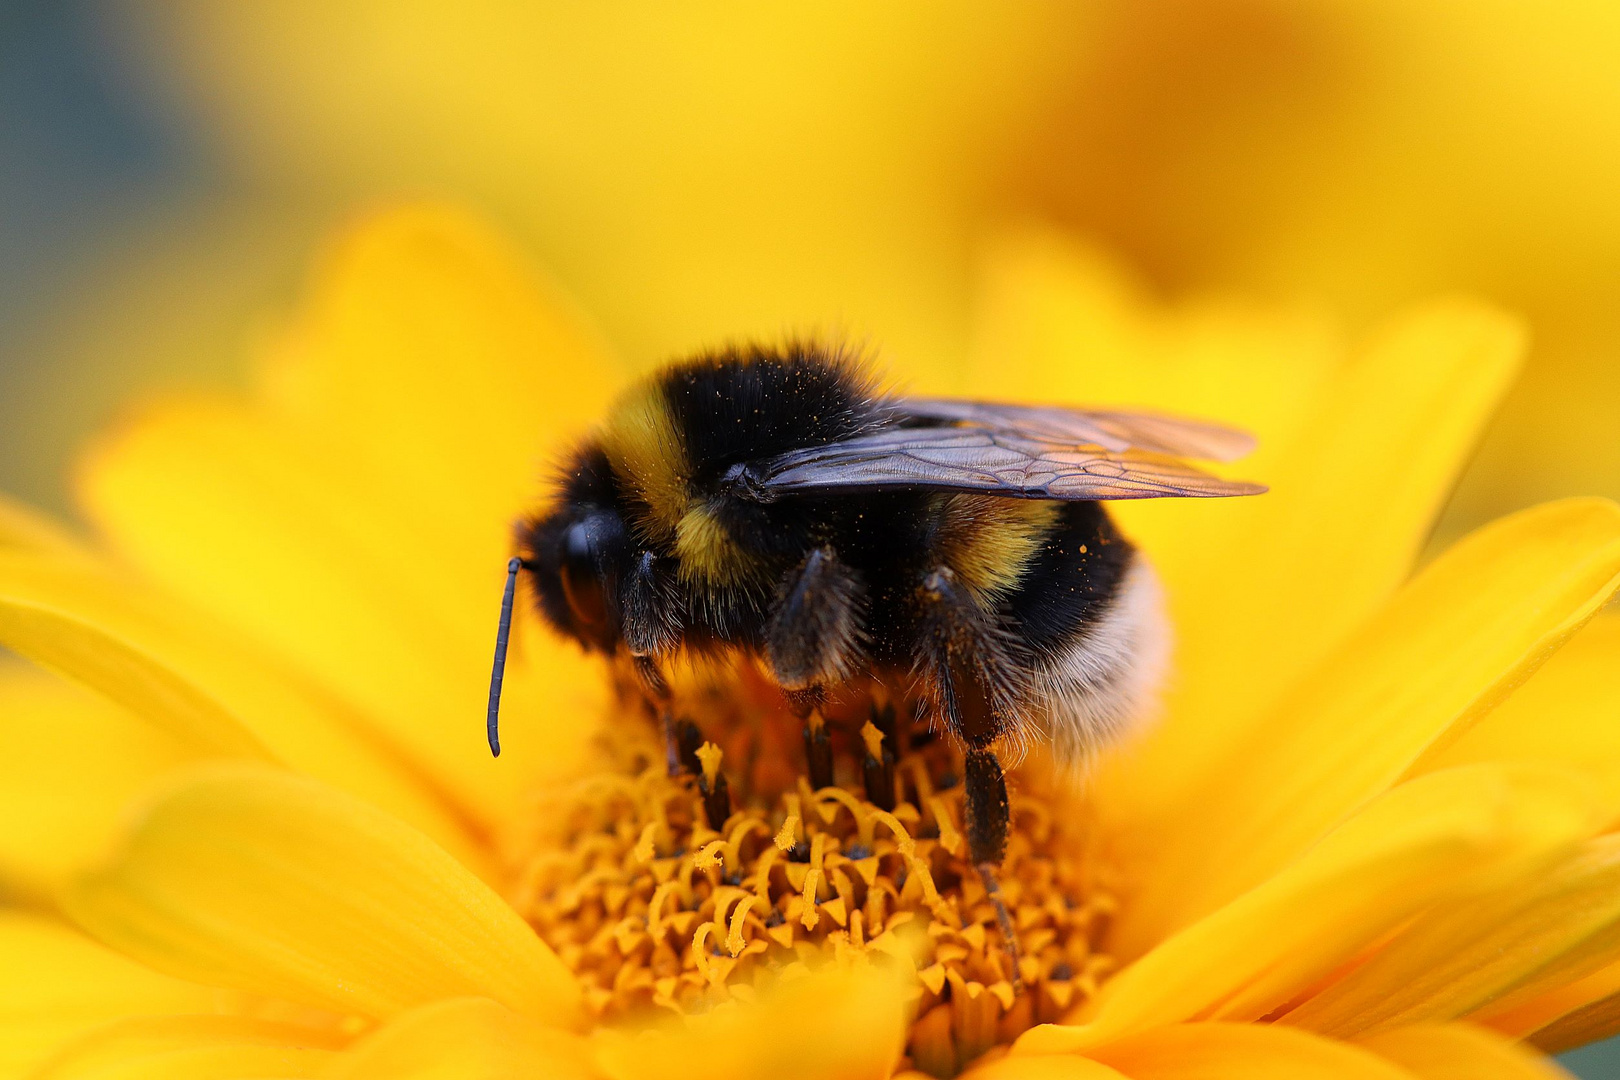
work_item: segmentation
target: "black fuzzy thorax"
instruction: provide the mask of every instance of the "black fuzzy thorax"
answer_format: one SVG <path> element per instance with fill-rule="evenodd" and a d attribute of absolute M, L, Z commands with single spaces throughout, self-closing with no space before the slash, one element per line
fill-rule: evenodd
<path fill-rule="evenodd" d="M 839 441 L 877 429 L 890 415 L 867 369 L 856 358 L 807 345 L 790 345 L 778 351 L 752 346 L 708 354 L 667 368 L 655 377 L 683 449 L 695 484 L 701 491 L 716 483 L 733 464 Z"/>

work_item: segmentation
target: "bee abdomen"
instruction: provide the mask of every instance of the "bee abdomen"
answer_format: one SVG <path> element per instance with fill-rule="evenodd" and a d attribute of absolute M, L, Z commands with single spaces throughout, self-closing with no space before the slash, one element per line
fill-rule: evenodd
<path fill-rule="evenodd" d="M 1122 575 L 1108 597 L 1092 605 L 1087 617 L 1076 621 L 1071 633 L 1039 650 L 1029 675 L 1031 718 L 1061 764 L 1082 766 L 1097 750 L 1118 740 L 1130 727 L 1151 712 L 1153 695 L 1168 661 L 1169 637 L 1156 574 L 1141 555 L 1133 551 Z"/>

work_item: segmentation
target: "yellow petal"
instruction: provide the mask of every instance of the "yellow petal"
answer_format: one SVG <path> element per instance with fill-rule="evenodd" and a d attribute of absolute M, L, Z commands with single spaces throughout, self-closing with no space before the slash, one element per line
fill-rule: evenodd
<path fill-rule="evenodd" d="M 105 849 L 121 820 L 127 803 L 162 773 L 196 757 L 169 736 L 123 710 L 64 681 L 14 664 L 0 664 L 0 880 L 9 891 L 43 901 L 69 874 L 82 869 Z"/>
<path fill-rule="evenodd" d="M 1600 969 L 1584 977 L 1557 987 L 1504 1009 L 1492 1009 L 1488 1017 L 1474 1018 L 1480 1023 L 1513 1038 L 1523 1038 L 1550 1026 L 1567 1016 L 1612 996 L 1620 995 L 1620 961 Z"/>
<path fill-rule="evenodd" d="M 150 808 L 108 866 L 76 883 L 63 903 L 78 923 L 103 941 L 158 968 L 198 981 L 243 989 L 348 1013 L 384 1017 L 445 997 L 488 996 L 527 1016 L 562 1026 L 577 1023 L 578 988 L 560 962 L 505 902 L 422 834 L 369 805 L 309 779 L 247 763 L 208 766 Z"/>
<path fill-rule="evenodd" d="M 506 1080 L 523 1077 L 587 1080 L 596 1075 L 590 1067 L 590 1046 L 583 1038 L 540 1025 L 487 998 L 461 998 L 425 1005 L 398 1016 L 333 1061 L 322 1075 L 330 1080 Z"/>
<path fill-rule="evenodd" d="M 1135 1080 L 1412 1080 L 1408 1072 L 1363 1049 L 1289 1029 L 1269 1025 L 1212 1023 L 1181 1025 L 1146 1032 L 1093 1055 Z"/>
<path fill-rule="evenodd" d="M 1220 758 L 1220 770 L 1172 827 L 1155 833 L 1157 848 L 1141 892 L 1122 910 L 1118 946 L 1128 956 L 1263 879 L 1413 767 L 1424 753 L 1463 733 L 1521 683 L 1606 601 L 1620 582 L 1620 507 L 1606 500 L 1572 499 L 1527 510 L 1490 524 L 1452 547 L 1400 592 L 1382 613 L 1293 691 L 1245 743 Z"/>
<path fill-rule="evenodd" d="M 1602 613 L 1583 628 L 1528 682 L 1453 744 L 1432 755 L 1419 766 L 1439 768 L 1475 761 L 1538 760 L 1556 762 L 1587 772 L 1611 800 L 1611 814 L 1620 815 L 1620 704 L 1620 613 Z"/>
<path fill-rule="evenodd" d="M 1600 823 L 1595 798 L 1567 773 L 1546 767 L 1485 765 L 1448 770 L 1403 784 L 1371 804 L 1274 877 L 1173 936 L 1110 980 L 1080 1015 L 1081 1024 L 1038 1026 L 1018 1041 L 1020 1053 L 1064 1053 L 1090 1050 L 1146 1028 L 1190 1020 L 1255 1020 L 1283 1005 L 1437 900 L 1475 891 L 1508 875 L 1529 873 L 1572 847 Z"/>
<path fill-rule="evenodd" d="M 508 815 L 546 748 L 585 728 L 571 714 L 568 688 L 603 684 L 577 654 L 550 634 L 519 628 L 527 664 L 513 665 L 513 706 L 505 714 L 515 755 L 492 762 L 482 739 L 483 710 L 511 522 L 525 507 L 516 499 L 498 514 L 480 510 L 483 542 L 469 545 L 446 530 L 473 511 L 423 497 L 390 499 L 386 485 L 358 472 L 353 457 L 336 441 L 320 439 L 255 410 L 193 401 L 154 410 L 103 449 L 88 467 L 84 496 L 123 554 L 197 607 L 247 632 L 262 651 L 288 659 L 354 704 L 370 726 L 486 825 Z M 537 455 L 529 456 L 525 475 L 538 477 Z"/>
<path fill-rule="evenodd" d="M 1198 802 L 1200 782 L 1225 773 L 1225 752 L 1260 722 L 1270 704 L 1374 614 L 1405 578 L 1480 431 L 1519 365 L 1525 336 L 1517 323 L 1486 307 L 1457 301 L 1432 304 L 1390 321 L 1343 370 L 1325 384 L 1293 444 L 1243 463 L 1272 488 L 1266 495 L 1210 507 L 1167 506 L 1146 508 L 1156 516 L 1170 517 L 1186 537 L 1181 550 L 1160 555 L 1180 647 L 1164 723 L 1116 771 L 1100 777 L 1105 813 L 1121 821 L 1176 813 Z"/>
<path fill-rule="evenodd" d="M 1610 835 L 1588 842 L 1581 851 L 1549 870 L 1480 897 L 1444 903 L 1421 916 L 1369 960 L 1283 1018 L 1286 1023 L 1346 1038 L 1415 1023 L 1438 1022 L 1524 1003 L 1560 985 L 1570 983 L 1620 959 L 1620 836 Z"/>
<path fill-rule="evenodd" d="M 0 645 L 78 680 L 167 731 L 184 745 L 219 755 L 268 758 L 272 756 L 263 744 L 220 704 L 162 663 L 140 644 L 90 618 L 80 613 L 87 604 L 60 601 L 60 597 L 83 578 L 77 566 L 0 552 Z M 109 596 L 117 587 L 111 580 L 96 583 Z"/>
<path fill-rule="evenodd" d="M 0 1023 L 0 1076 L 20 1076 L 78 1034 L 124 1016 L 147 1014 L 210 1012 L 216 992 L 159 974 L 105 948 L 54 919 L 8 911 L 0 917 Z"/>
<path fill-rule="evenodd" d="M 270 1021 L 230 1016 L 166 1016 L 125 1019 L 90 1033 L 57 1052 L 30 1080 L 235 1080 L 246 1077 L 316 1077 L 332 1059 L 338 1043 L 333 1035 L 314 1029 Z"/>
<path fill-rule="evenodd" d="M 1258 436 L 1262 446 L 1290 442 L 1308 416 L 1311 402 L 1342 361 L 1341 344 L 1323 320 L 1301 312 L 1247 308 L 1220 297 L 1170 305 L 1160 303 L 1105 252 L 1049 227 L 1022 226 L 997 233 L 985 251 L 983 280 L 976 296 L 973 347 L 962 392 L 983 398 L 1146 409 L 1209 418 L 1240 427 Z"/>
<path fill-rule="evenodd" d="M 626 373 L 576 307 L 531 267 L 505 239 L 457 208 L 423 205 L 381 211 L 354 226 L 329 252 L 309 288 L 309 302 L 265 370 L 266 396 L 273 411 L 344 448 L 377 482 L 387 482 L 461 545 L 503 561 L 508 520 L 533 495 L 543 457 L 596 421 Z"/>
<path fill-rule="evenodd" d="M 307 305 L 270 356 L 258 405 L 178 404 L 151 413 L 90 456 L 79 487 L 89 512 L 124 555 L 201 606 L 251 631 L 359 703 L 422 771 L 456 794 L 486 824 L 500 819 L 539 770 L 585 728 L 572 713 L 579 701 L 557 687 L 596 685 L 574 652 L 538 633 L 524 647 L 537 664 L 514 666 L 511 755 L 491 763 L 479 737 L 496 614 L 513 519 L 532 509 L 547 462 L 598 415 L 621 378 L 617 365 L 572 308 L 489 231 L 457 211 L 406 206 L 370 217 L 341 239 L 315 276 Z"/>
<path fill-rule="evenodd" d="M 1359 1044 L 1402 1067 L 1420 1080 L 1559 1080 L 1569 1075 L 1545 1058 L 1498 1034 L 1465 1024 L 1446 1024 L 1399 1028 L 1358 1040 Z"/>
<path fill-rule="evenodd" d="M 790 1080 L 878 1080 L 888 1077 L 903 1048 L 906 1028 L 902 989 L 892 977 L 880 971 L 830 970 L 786 981 L 754 1005 L 731 1001 L 699 1016 L 634 1034 L 605 1031 L 599 1034 L 598 1067 L 613 1080 L 753 1080 L 762 1076 Z"/>
<path fill-rule="evenodd" d="M 1548 1053 L 1560 1053 L 1620 1034 L 1620 993 L 1615 993 L 1579 1008 L 1538 1030 L 1526 1039 L 1529 1043 Z"/>
<path fill-rule="evenodd" d="M 1053 1055 L 1049 1056 L 1021 1056 L 1005 1056 L 987 1064 L 971 1067 L 962 1076 L 962 1080 L 1125 1080 L 1120 1072 L 1096 1061 L 1076 1056 Z"/>
<path fill-rule="evenodd" d="M 197 752 L 219 756 L 267 759 L 294 766 L 366 797 L 420 827 L 470 865 L 480 869 L 484 855 L 440 798 L 360 732 L 356 716 L 324 692 L 263 658 L 255 649 L 180 603 L 86 561 L 72 561 L 0 552 L 0 644 L 57 670 L 99 692 Z"/>
<path fill-rule="evenodd" d="M 53 554 L 64 557 L 82 554 L 84 549 L 76 537 L 64 526 L 35 510 L 0 495 L 0 550 L 8 549 Z"/>

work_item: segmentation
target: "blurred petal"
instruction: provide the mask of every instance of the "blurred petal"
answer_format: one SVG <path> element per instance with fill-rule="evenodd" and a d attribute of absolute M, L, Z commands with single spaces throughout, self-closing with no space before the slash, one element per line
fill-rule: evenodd
<path fill-rule="evenodd" d="M 977 295 L 974 348 L 962 393 L 984 398 L 1134 408 L 1208 418 L 1251 431 L 1265 448 L 1289 444 L 1309 415 L 1309 406 L 1341 361 L 1340 343 L 1322 320 L 1291 311 L 1250 309 L 1220 298 L 1165 306 L 1099 249 L 1079 244 L 1070 236 L 1048 228 L 1024 227 L 1001 232 L 986 252 L 984 281 Z"/>
<path fill-rule="evenodd" d="M 1106 983 L 1099 996 L 1083 1009 L 1080 1024 L 1036 1027 L 1017 1043 L 1022 1053 L 1084 1052 L 1148 1028 L 1195 1019 L 1256 1020 L 1281 1006 L 1438 899 L 1478 890 L 1482 885 L 1531 872 L 1570 848 L 1599 824 L 1594 798 L 1564 772 L 1538 767 L 1473 766 L 1434 774 L 1403 784 L 1370 804 L 1276 876 L 1173 936 Z"/>
<path fill-rule="evenodd" d="M 1620 993 L 1615 993 L 1590 1003 L 1563 1016 L 1530 1035 L 1526 1041 L 1550 1054 L 1561 1053 L 1620 1034 Z"/>
<path fill-rule="evenodd" d="M 56 920 L 12 912 L 0 913 L 0 987 L 0 1077 L 20 1076 L 78 1034 L 121 1017 L 145 1014 L 206 1012 L 212 1009 L 216 992 L 159 974 L 97 944 Z"/>
<path fill-rule="evenodd" d="M 374 215 L 348 231 L 321 266 L 302 317 L 266 372 L 269 397 L 276 411 L 354 452 L 376 481 L 391 480 L 391 494 L 414 500 L 419 513 L 462 547 L 498 557 L 506 549 L 506 522 L 532 493 L 543 456 L 596 420 L 626 374 L 578 309 L 527 265 L 506 239 L 459 210 L 434 206 L 409 206 Z"/>
<path fill-rule="evenodd" d="M 963 1080 L 1124 1080 L 1121 1073 L 1097 1061 L 1076 1056 L 1020 1056 L 1005 1056 L 984 1065 L 970 1067 L 968 1071 L 962 1074 Z"/>
<path fill-rule="evenodd" d="M 83 553 L 83 547 L 68 529 L 41 513 L 0 495 L 0 550 L 10 549 L 68 557 Z"/>
<path fill-rule="evenodd" d="M 590 1067 L 589 1044 L 580 1037 L 548 1028 L 485 998 L 467 998 L 431 1003 L 399 1015 L 346 1052 L 321 1075 L 331 1080 L 507 1080 L 518 1077 L 555 1078 L 559 1080 L 586 1080 L 597 1075 Z"/>
<path fill-rule="evenodd" d="M 385 1018 L 419 1004 L 450 996 L 488 996 L 525 1015 L 563 1026 L 577 1023 L 578 989 L 562 964 L 505 902 L 423 835 L 367 804 L 307 779 L 250 764 L 209 766 L 150 808 L 108 866 L 78 883 L 64 898 L 71 916 L 97 938 L 156 967 L 209 984 L 245 989 L 334 1010 Z"/>
<path fill-rule="evenodd" d="M 1487 1015 L 1471 1018 L 1497 1031 L 1515 1038 L 1524 1038 L 1553 1024 L 1560 1019 L 1612 996 L 1620 995 L 1620 961 L 1574 981 L 1557 987 L 1504 1009 L 1492 1008 Z"/>
<path fill-rule="evenodd" d="M 1153 508 L 1156 515 L 1174 515 L 1185 537 L 1165 561 L 1166 587 L 1179 643 L 1176 677 L 1169 689 L 1165 722 L 1100 779 L 1104 812 L 1114 819 L 1173 816 L 1201 798 L 1199 786 L 1225 771 L 1227 753 L 1261 724 L 1281 695 L 1375 614 L 1407 576 L 1458 473 L 1521 361 L 1524 333 L 1516 322 L 1489 308 L 1457 301 L 1428 305 L 1392 321 L 1322 388 L 1291 444 L 1244 464 L 1245 474 L 1272 485 L 1269 493 L 1208 511 L 1201 507 Z M 1212 520 L 1199 529 L 1199 514 Z"/>
<path fill-rule="evenodd" d="M 598 1067 L 613 1080 L 752 1080 L 761 1076 L 789 1080 L 878 1080 L 888 1077 L 904 1046 L 906 1026 L 901 985 L 890 974 L 869 969 L 823 971 L 785 982 L 753 1004 L 733 1002 L 685 1020 L 633 1034 L 605 1030 L 599 1033 Z"/>
<path fill-rule="evenodd" d="M 1449 549 L 1403 590 L 1370 624 L 1292 692 L 1245 744 L 1220 757 L 1218 774 L 1171 827 L 1155 834 L 1159 849 L 1140 892 L 1121 911 L 1120 950 L 1136 955 L 1166 933 L 1261 881 L 1361 805 L 1399 779 L 1428 751 L 1465 731 L 1519 685 L 1606 601 L 1620 582 L 1620 507 L 1605 500 L 1566 500 L 1512 515 L 1478 531 Z"/>
<path fill-rule="evenodd" d="M 1399 1028 L 1358 1040 L 1359 1044 L 1402 1067 L 1420 1080 L 1566 1080 L 1570 1075 L 1545 1058 L 1495 1033 L 1465 1024 L 1449 1024 Z"/>
<path fill-rule="evenodd" d="M 1180 1025 L 1147 1032 L 1097 1052 L 1093 1055 L 1135 1080 L 1412 1080 L 1409 1073 L 1363 1049 L 1289 1029 L 1266 1025 L 1212 1023 Z"/>
<path fill-rule="evenodd" d="M 110 574 L 91 563 L 0 553 L 0 644 L 87 685 L 200 754 L 278 760 L 353 791 L 408 819 L 476 868 L 483 856 L 464 827 L 417 777 L 354 729 L 353 717 L 333 699 L 274 666 L 218 626 L 132 580 Z"/>
<path fill-rule="evenodd" d="M 0 554 L 0 645 L 76 679 L 164 729 L 185 745 L 220 755 L 251 757 L 272 756 L 259 740 L 219 704 L 158 660 L 146 648 L 78 613 L 88 604 L 59 601 L 64 593 L 85 591 L 77 569 L 23 556 Z M 116 587 L 108 580 L 91 585 L 109 593 Z"/>
<path fill-rule="evenodd" d="M 332 1035 L 300 1026 L 234 1016 L 165 1016 L 124 1019 L 80 1038 L 53 1056 L 30 1080 L 234 1080 L 253 1077 L 284 1078 L 321 1076 L 338 1044 Z"/>
<path fill-rule="evenodd" d="M 1556 762 L 1588 773 L 1611 801 L 1611 813 L 1620 817 L 1620 675 L 1620 613 L 1601 613 L 1583 628 L 1520 689 L 1454 743 L 1427 758 L 1419 767 L 1440 768 L 1467 762 L 1520 760 Z"/>
<path fill-rule="evenodd" d="M 361 706 L 368 720 L 487 824 L 496 821 L 549 758 L 566 754 L 584 729 L 576 714 L 595 705 L 578 651 L 537 633 L 524 647 L 532 663 L 514 665 L 512 759 L 489 761 L 480 730 L 495 616 L 513 519 L 532 506 L 547 456 L 598 412 L 618 378 L 592 337 L 485 232 L 447 211 L 407 210 L 378 216 L 355 230 L 328 261 L 304 315 L 277 351 L 265 408 L 190 401 L 152 410 L 88 459 L 79 486 L 89 512 L 123 554 L 187 598 L 267 643 Z"/>
<path fill-rule="evenodd" d="M 164 40 L 156 45 L 166 86 L 201 77 L 209 113 L 228 116 L 243 108 L 257 119 L 216 131 L 258 163 L 339 182 L 347 194 L 384 176 L 384 189 L 474 190 L 519 222 L 638 357 L 652 358 L 733 335 L 769 336 L 787 327 L 847 327 L 907 356 L 958 362 L 971 233 L 965 213 L 984 209 L 987 189 L 1006 176 L 986 152 L 1018 144 L 1025 125 L 1040 123 L 1029 106 L 1062 81 L 1073 57 L 1090 52 L 1083 31 L 1104 13 L 1040 5 L 1001 6 L 990 21 L 981 7 L 896 4 L 780 10 L 727 0 L 687 12 L 654 4 L 628 21 L 592 6 L 477 3 L 452 16 L 438 9 L 359 8 L 338 19 L 319 4 L 254 6 L 250 35 L 239 13 L 196 6 L 131 5 Z M 366 58 L 364 79 L 334 54 Z"/>
<path fill-rule="evenodd" d="M 1580 853 L 1554 868 L 1481 897 L 1443 904 L 1419 917 L 1372 958 L 1283 1018 L 1284 1022 L 1343 1038 L 1412 1024 L 1449 1020 L 1494 1007 L 1508 1007 L 1590 974 L 1620 958 L 1620 835 L 1591 840 Z"/>
<path fill-rule="evenodd" d="M 167 734 L 119 708 L 64 681 L 17 665 L 0 665 L 0 883 L 11 890 L 44 901 L 67 876 L 83 868 L 107 847 L 132 799 L 162 773 L 196 757 Z"/>

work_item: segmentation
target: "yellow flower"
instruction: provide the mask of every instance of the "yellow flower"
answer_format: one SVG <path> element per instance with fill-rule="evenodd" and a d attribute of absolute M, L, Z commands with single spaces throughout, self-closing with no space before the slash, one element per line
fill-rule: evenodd
<path fill-rule="evenodd" d="M 1250 467 L 1274 492 L 1248 503 L 1125 507 L 1121 516 L 1164 575 L 1181 648 L 1161 718 L 1075 792 L 1033 763 L 1014 776 L 1014 834 L 1001 876 L 1024 951 L 1015 967 L 959 848 L 960 809 L 937 748 L 901 762 L 903 801 L 889 814 L 844 789 L 807 790 L 775 739 L 781 710 L 746 668 L 682 689 L 713 743 L 703 758 L 737 785 L 739 810 L 717 831 L 650 759 L 645 722 L 595 667 L 530 625 L 514 651 L 503 758 L 484 753 L 480 706 L 510 521 L 535 497 L 536 462 L 598 414 L 621 373 L 575 312 L 497 240 L 453 212 L 419 208 L 378 215 L 334 248 L 295 324 L 269 347 L 252 401 L 178 400 L 151 407 L 92 450 L 79 485 L 102 550 L 14 505 L 0 510 L 0 644 L 70 678 L 1 669 L 5 750 L 0 756 L 0 880 L 17 901 L 0 919 L 0 1071 L 51 1077 L 884 1077 L 899 1068 L 997 1078 L 1557 1076 L 1533 1049 L 1574 1046 L 1620 1027 L 1620 689 L 1620 618 L 1595 615 L 1620 582 L 1620 508 L 1596 498 L 1551 503 L 1490 524 L 1412 571 L 1437 507 L 1518 364 L 1522 336 L 1512 320 L 1461 299 L 1414 308 L 1350 348 L 1318 322 L 1229 306 L 1159 309 L 1050 235 L 1009 242 L 981 313 L 978 358 L 964 379 L 914 366 L 900 374 L 936 390 L 1172 407 L 1249 424 L 1266 442 Z"/>

